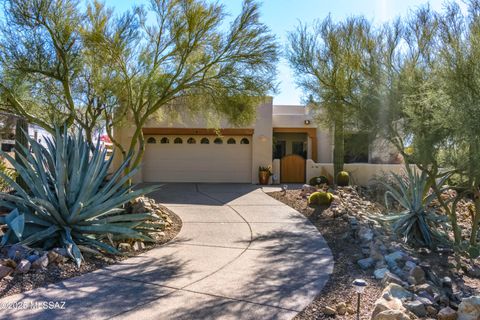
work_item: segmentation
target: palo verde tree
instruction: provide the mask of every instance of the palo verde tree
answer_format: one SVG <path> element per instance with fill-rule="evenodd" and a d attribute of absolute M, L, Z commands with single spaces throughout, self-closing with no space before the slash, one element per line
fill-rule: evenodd
<path fill-rule="evenodd" d="M 379 80 L 380 75 L 377 39 L 374 31 L 368 21 L 362 17 L 355 17 L 336 23 L 328 17 L 322 21 L 315 23 L 312 28 L 302 25 L 289 34 L 289 48 L 287 56 L 295 73 L 297 83 L 310 98 L 312 105 L 317 107 L 318 121 L 333 129 L 334 137 L 334 176 L 343 169 L 345 152 L 344 147 L 345 130 L 361 130 L 359 114 L 366 112 L 365 108 L 378 105 L 371 98 L 379 94 L 374 92 Z"/>
<path fill-rule="evenodd" d="M 65 123 L 69 127 L 76 125 L 83 129 L 88 141 L 92 141 L 92 136 L 101 124 L 104 109 L 113 108 L 116 102 L 108 87 L 114 84 L 108 81 L 111 73 L 85 42 L 85 37 L 94 30 L 91 20 L 87 19 L 87 13 L 80 10 L 79 1 L 58 1 L 48 0 L 18 1 L 4 0 L 3 4 L 5 20 L 0 24 L 0 88 L 1 108 L 16 114 L 31 123 L 39 125 L 54 134 L 54 126 Z M 100 5 L 94 2 L 93 6 Z"/>
<path fill-rule="evenodd" d="M 89 45 L 102 55 L 102 62 L 115 72 L 116 82 L 115 95 L 119 102 L 118 107 L 113 113 L 106 115 L 107 129 L 114 143 L 124 156 L 133 153 L 132 168 L 140 163 L 145 149 L 145 142 L 142 129 L 148 119 L 159 113 L 167 114 L 185 112 L 223 115 L 233 124 L 241 124 L 252 121 L 259 101 L 274 87 L 277 55 L 277 46 L 267 27 L 260 22 L 258 5 L 251 0 L 244 1 L 240 15 L 226 27 L 224 9 L 220 4 L 194 0 L 152 0 L 148 8 L 137 8 L 120 18 L 113 18 L 110 12 L 99 6 L 91 14 L 91 19 L 98 23 L 88 39 Z M 134 128 L 130 144 L 125 147 L 116 141 L 111 130 L 122 125 L 125 121 Z"/>

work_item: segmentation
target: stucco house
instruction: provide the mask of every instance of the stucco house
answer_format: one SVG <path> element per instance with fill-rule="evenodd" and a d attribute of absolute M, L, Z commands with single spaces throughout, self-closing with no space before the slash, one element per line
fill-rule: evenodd
<path fill-rule="evenodd" d="M 256 120 L 250 125 L 242 128 L 234 127 L 225 121 L 220 124 L 220 131 L 209 127 L 207 119 L 197 118 L 174 121 L 162 120 L 153 117 L 143 129 L 146 141 L 146 148 L 141 169 L 135 180 L 139 182 L 217 182 L 240 183 L 258 183 L 258 166 L 273 166 L 272 183 L 303 183 L 311 177 L 321 173 L 330 174 L 332 170 L 333 141 L 329 130 L 314 124 L 312 112 L 307 107 L 299 105 L 273 105 L 273 98 L 267 98 L 257 109 Z M 133 128 L 124 127 L 115 132 L 116 139 L 127 147 L 132 135 Z M 367 165 L 373 152 L 366 143 L 366 155 L 363 160 Z"/>

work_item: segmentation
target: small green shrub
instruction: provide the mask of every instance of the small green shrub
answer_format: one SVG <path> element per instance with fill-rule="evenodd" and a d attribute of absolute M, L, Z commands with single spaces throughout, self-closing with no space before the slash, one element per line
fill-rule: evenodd
<path fill-rule="evenodd" d="M 310 195 L 308 199 L 308 203 L 311 205 L 330 205 L 333 200 L 333 194 L 328 192 L 315 192 Z"/>
<path fill-rule="evenodd" d="M 342 171 L 337 174 L 337 185 L 340 186 L 348 186 L 350 181 L 350 178 L 349 173 L 345 171 Z"/>
<path fill-rule="evenodd" d="M 314 177 L 309 180 L 309 185 L 314 186 L 324 184 L 328 184 L 328 180 L 327 177 L 323 176 L 317 176 L 319 177 Z"/>

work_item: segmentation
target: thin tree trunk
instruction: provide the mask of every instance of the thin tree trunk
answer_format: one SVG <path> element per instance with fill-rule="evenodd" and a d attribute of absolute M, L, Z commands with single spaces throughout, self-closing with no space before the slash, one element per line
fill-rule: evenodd
<path fill-rule="evenodd" d="M 26 119 L 22 118 L 17 118 L 15 132 L 15 160 L 19 163 L 23 163 L 22 159 L 19 156 L 19 154 L 26 158 L 27 154 L 23 150 L 21 147 L 25 148 L 28 153 L 29 146 L 27 137 L 28 133 L 28 123 Z M 28 187 L 25 181 L 18 174 L 16 181 L 22 188 L 28 192 Z"/>
<path fill-rule="evenodd" d="M 470 244 L 474 247 L 477 243 L 477 236 L 479 227 L 480 219 L 480 191 L 477 189 L 474 195 L 474 215 L 472 218 L 472 226 L 470 238 Z"/>
<path fill-rule="evenodd" d="M 333 154 L 334 172 L 334 180 L 337 184 L 337 176 L 339 172 L 343 171 L 344 165 L 344 158 L 345 154 L 344 145 L 344 113 L 343 108 L 341 105 L 338 110 L 336 110 L 334 125 L 334 150 Z"/>

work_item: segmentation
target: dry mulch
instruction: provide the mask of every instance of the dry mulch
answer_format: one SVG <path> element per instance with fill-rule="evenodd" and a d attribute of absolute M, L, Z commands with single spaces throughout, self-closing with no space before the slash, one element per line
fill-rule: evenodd
<path fill-rule="evenodd" d="M 368 286 L 361 298 L 360 311 L 361 319 L 370 319 L 370 314 L 374 307 L 374 303 L 380 295 L 383 289 L 380 281 L 372 278 L 368 271 L 364 271 L 357 265 L 356 261 L 362 257 L 361 248 L 359 243 L 352 242 L 351 238 L 343 236 L 350 231 L 349 222 L 339 217 L 335 217 L 323 208 L 314 208 L 306 206 L 306 200 L 300 196 L 300 190 L 291 190 L 285 194 L 282 192 L 275 192 L 269 193 L 270 196 L 288 205 L 303 214 L 316 226 L 327 242 L 332 251 L 334 258 L 334 269 L 332 274 L 321 294 L 316 297 L 314 301 L 294 318 L 298 320 L 302 319 L 327 319 L 331 317 L 323 313 L 324 307 L 328 306 L 334 308 L 339 303 L 344 302 L 351 305 L 356 312 L 357 304 L 357 295 L 352 286 L 352 282 L 358 278 L 362 278 L 368 282 Z M 356 313 L 336 317 L 340 319 L 356 319 Z"/>
<path fill-rule="evenodd" d="M 126 259 L 133 256 L 141 254 L 156 247 L 160 246 L 172 240 L 179 232 L 182 226 L 182 221 L 175 213 L 163 207 L 163 212 L 167 213 L 172 222 L 171 227 L 164 229 L 164 235 L 157 238 L 157 242 L 154 244 L 145 243 L 145 249 L 132 252 L 128 252 L 123 256 L 116 256 L 110 255 L 101 257 L 99 256 L 88 256 L 84 254 L 85 260 L 79 268 L 70 260 L 61 264 L 50 263 L 46 270 L 35 272 L 29 272 L 25 274 L 14 274 L 0 280 L 0 298 L 38 288 L 70 278 L 82 275 Z"/>

